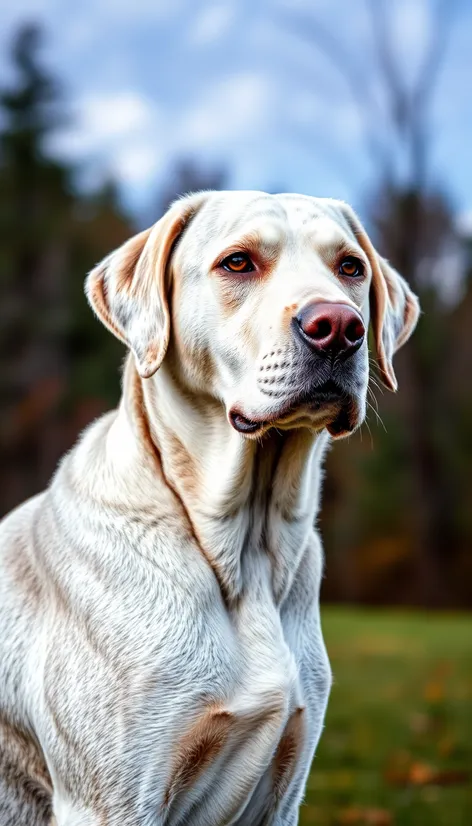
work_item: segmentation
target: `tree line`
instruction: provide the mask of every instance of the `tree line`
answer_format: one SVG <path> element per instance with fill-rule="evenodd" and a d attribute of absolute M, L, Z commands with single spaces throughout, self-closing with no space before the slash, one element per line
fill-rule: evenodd
<path fill-rule="evenodd" d="M 472 444 L 472 265 L 472 242 L 457 235 L 452 207 L 445 191 L 430 185 L 425 169 L 427 138 L 424 115 L 426 102 L 417 96 L 414 107 L 396 79 L 392 106 L 397 114 L 398 137 L 411 158 L 412 172 L 406 180 L 397 179 L 390 169 L 381 168 L 375 193 L 365 193 L 367 223 L 380 251 L 402 272 L 420 296 L 423 312 L 416 335 L 396 359 L 400 391 L 397 396 L 379 392 L 374 368 L 368 422 L 356 436 L 336 446 L 329 456 L 321 523 L 327 558 L 323 595 L 328 600 L 472 607 Z M 60 85 L 40 59 L 41 30 L 28 24 L 18 31 L 10 50 L 16 81 L 0 90 L 0 510 L 2 514 L 46 485 L 60 457 L 90 420 L 117 403 L 119 395 L 119 367 L 125 351 L 95 320 L 82 293 L 85 274 L 95 263 L 136 231 L 135 222 L 123 207 L 114 181 L 85 194 L 77 184 L 76 168 L 46 152 L 47 138 L 63 123 L 68 108 Z M 223 188 L 229 179 L 224 169 L 203 169 L 196 159 L 177 159 L 166 183 L 156 192 L 154 221 L 176 194 L 201 188 Z M 461 282 L 448 290 L 448 267 L 454 256 L 462 261 Z M 386 51 L 385 78 L 391 83 L 394 70 Z"/>

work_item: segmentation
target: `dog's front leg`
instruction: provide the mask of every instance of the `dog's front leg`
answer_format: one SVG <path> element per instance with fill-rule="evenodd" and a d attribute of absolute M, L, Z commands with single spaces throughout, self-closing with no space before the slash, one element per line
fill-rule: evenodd
<path fill-rule="evenodd" d="M 300 806 L 303 800 L 306 785 L 316 747 L 320 737 L 329 688 L 329 677 L 325 673 L 317 688 L 318 697 L 315 703 L 308 702 L 300 716 L 300 723 L 290 731 L 290 720 L 274 762 L 275 798 L 271 813 L 264 822 L 264 826 L 295 826 L 298 822 Z M 277 783 L 277 771 L 283 769 L 285 760 L 292 763 L 291 767 L 284 776 L 280 773 L 280 779 Z M 295 733 L 298 738 L 296 742 L 293 737 Z M 278 755 L 281 755 L 278 766 Z"/>
<path fill-rule="evenodd" d="M 318 536 L 314 535 L 313 540 L 304 557 L 289 595 L 283 607 L 282 616 L 285 638 L 294 654 L 298 667 L 301 704 L 304 710 L 299 714 L 299 723 L 289 721 L 285 738 L 279 747 L 281 758 L 292 753 L 294 757 L 290 773 L 282 781 L 277 804 L 270 826 L 292 826 L 298 822 L 298 813 L 303 797 L 312 761 L 322 730 L 331 684 L 331 671 L 321 631 L 318 597 L 322 550 Z"/>

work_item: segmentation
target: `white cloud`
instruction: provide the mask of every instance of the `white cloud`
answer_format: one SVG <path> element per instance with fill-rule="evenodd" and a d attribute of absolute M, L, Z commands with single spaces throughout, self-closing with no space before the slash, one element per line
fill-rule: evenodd
<path fill-rule="evenodd" d="M 204 8 L 189 32 L 189 42 L 198 46 L 205 46 L 215 41 L 223 36 L 229 28 L 233 20 L 235 11 L 234 6 L 227 2 L 209 6 L 208 8 Z"/>
<path fill-rule="evenodd" d="M 114 173 L 123 183 L 133 186 L 145 186 L 154 180 L 154 178 L 161 166 L 162 160 L 162 156 L 158 150 L 158 146 L 150 140 L 131 144 L 117 151 L 112 160 L 112 165 Z"/>
<path fill-rule="evenodd" d="M 116 177 L 128 187 L 142 190 L 154 182 L 168 161 L 180 152 L 217 151 L 229 155 L 247 138 L 257 140 L 271 121 L 272 86 L 263 74 L 243 72 L 223 79 L 174 115 L 156 106 L 151 100 L 134 90 L 87 95 L 78 100 L 73 126 L 64 130 L 56 135 L 49 148 L 63 157 L 77 161 L 89 161 L 93 168 Z"/>
<path fill-rule="evenodd" d="M 79 100 L 74 126 L 57 134 L 51 147 L 65 157 L 80 161 L 92 158 L 104 167 L 108 173 L 116 175 L 127 185 L 139 185 L 155 172 L 159 166 L 162 150 L 157 137 L 161 130 L 162 116 L 155 106 L 145 97 L 134 91 L 129 90 L 115 93 L 89 95 Z"/>
<path fill-rule="evenodd" d="M 254 72 L 244 72 L 231 76 L 221 81 L 204 94 L 200 100 L 184 114 L 178 129 L 178 136 L 184 144 L 199 148 L 233 141 L 257 132 L 261 132 L 271 119 L 270 109 L 272 90 L 268 79 L 262 75 Z"/>
<path fill-rule="evenodd" d="M 130 91 L 125 91 L 114 94 L 89 96 L 81 102 L 79 120 L 80 126 L 91 138 L 95 142 L 103 142 L 149 128 L 154 117 L 152 106 L 147 99 L 138 93 Z"/>

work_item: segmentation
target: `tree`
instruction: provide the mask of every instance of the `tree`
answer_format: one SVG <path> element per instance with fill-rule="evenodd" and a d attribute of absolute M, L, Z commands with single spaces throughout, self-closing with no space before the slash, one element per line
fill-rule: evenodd
<path fill-rule="evenodd" d="M 60 272 L 64 253 L 62 239 L 63 224 L 70 209 L 68 171 L 44 156 L 43 143 L 58 122 L 56 113 L 60 99 L 58 87 L 39 63 L 40 30 L 28 24 L 18 32 L 12 50 L 12 58 L 17 77 L 16 86 L 0 91 L 0 103 L 5 123 L 0 139 L 1 220 L 2 252 L 0 278 L 6 297 L 1 308 L 1 379 L 3 408 L 2 425 L 2 468 L 9 464 L 12 475 L 10 481 L 14 489 L 22 487 L 21 477 L 31 475 L 31 483 L 47 458 L 44 454 L 46 447 L 35 434 L 32 425 L 38 416 L 51 415 L 60 398 L 67 368 L 62 348 L 57 347 L 58 327 L 62 321 L 63 283 Z M 45 313 L 51 304 L 56 311 L 45 324 Z"/>
<path fill-rule="evenodd" d="M 79 375 L 83 377 L 81 390 L 86 398 L 94 385 L 93 376 L 102 375 L 111 363 L 118 365 L 120 348 L 111 350 L 107 337 L 95 332 L 92 315 L 86 307 L 82 286 L 87 269 L 131 233 L 130 224 L 120 210 L 115 192 L 99 193 L 86 198 L 74 189 L 74 168 L 48 157 L 45 148 L 47 139 L 65 120 L 63 102 L 59 84 L 42 65 L 40 51 L 43 35 L 38 27 L 26 24 L 17 32 L 10 53 L 17 78 L 11 88 L 0 88 L 0 106 L 3 127 L 0 133 L 0 288 L 2 292 L 0 307 L 0 459 L 2 470 L 0 510 L 4 511 L 44 486 L 61 454 L 70 443 L 83 421 L 78 420 L 74 405 Z M 89 359 L 86 369 L 83 358 Z"/>

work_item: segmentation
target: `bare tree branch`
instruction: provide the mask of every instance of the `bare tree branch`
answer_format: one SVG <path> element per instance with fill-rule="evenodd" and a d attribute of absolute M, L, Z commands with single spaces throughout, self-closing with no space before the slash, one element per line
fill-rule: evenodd
<path fill-rule="evenodd" d="M 368 0 L 374 34 L 374 38 L 379 65 L 384 77 L 386 96 L 391 99 L 393 119 L 397 129 L 398 140 L 404 142 L 406 152 L 409 158 L 411 183 L 419 192 L 426 182 L 428 117 L 427 111 L 447 46 L 452 23 L 457 6 L 457 0 L 439 0 L 433 14 L 434 27 L 432 36 L 426 50 L 422 65 L 412 90 L 409 89 L 407 82 L 402 76 L 397 62 L 389 35 L 388 17 L 385 0 Z"/>
<path fill-rule="evenodd" d="M 400 135 L 405 128 L 408 115 L 408 93 L 404 86 L 401 75 L 396 62 L 389 34 L 388 18 L 384 0 L 368 0 L 368 4 L 373 28 L 374 46 L 380 69 L 383 75 L 385 83 L 385 90 L 392 102 L 392 118 Z"/>
<path fill-rule="evenodd" d="M 429 48 L 426 53 L 422 68 L 420 70 L 412 102 L 415 107 L 422 107 L 428 100 L 433 92 L 435 83 L 445 55 L 458 6 L 458 0 L 439 0 L 434 17 L 435 25 Z"/>
<path fill-rule="evenodd" d="M 371 93 L 371 86 L 365 74 L 360 67 L 364 64 L 353 56 L 348 56 L 345 43 L 317 20 L 307 14 L 298 13 L 295 21 L 293 15 L 283 15 L 284 25 L 288 27 L 300 37 L 316 47 L 334 66 L 345 82 L 364 123 L 367 127 L 365 131 L 365 138 L 368 152 L 382 170 L 385 178 L 390 180 L 393 175 L 391 156 L 386 140 L 380 137 L 378 131 L 370 128 L 373 123 L 379 124 L 383 122 L 384 117 L 375 98 Z"/>

